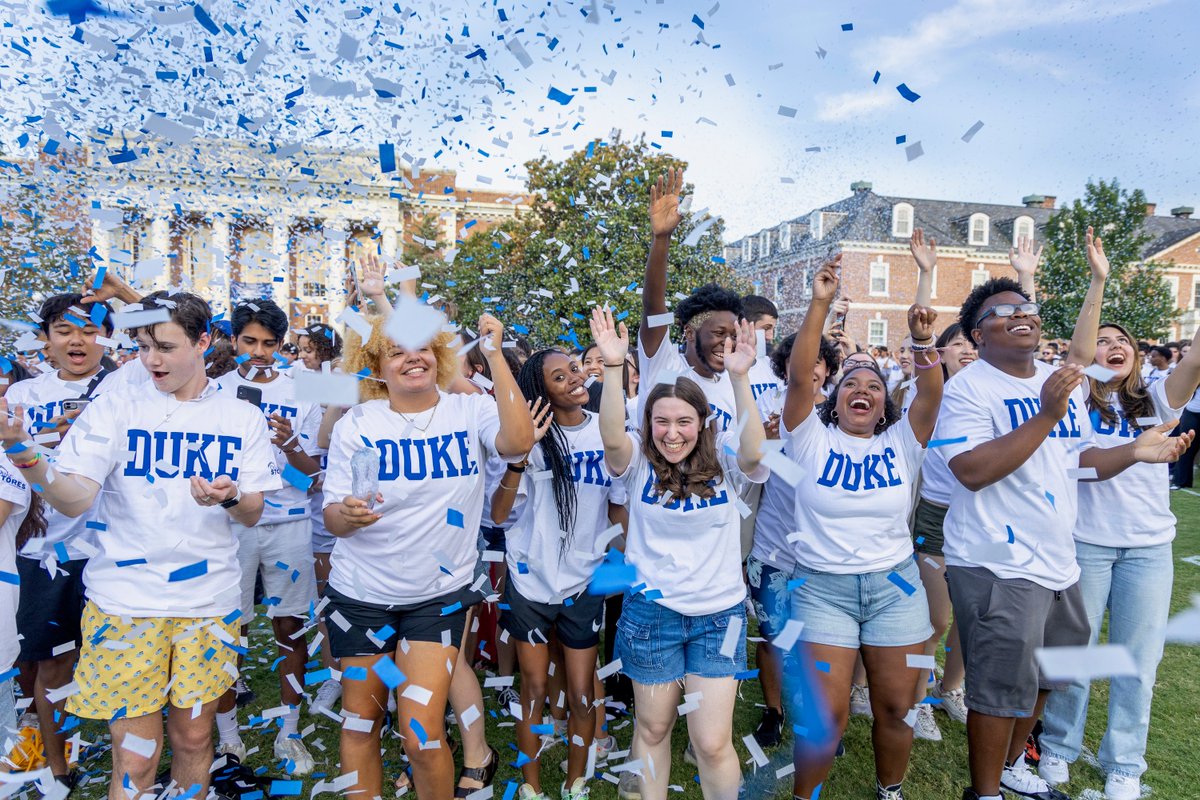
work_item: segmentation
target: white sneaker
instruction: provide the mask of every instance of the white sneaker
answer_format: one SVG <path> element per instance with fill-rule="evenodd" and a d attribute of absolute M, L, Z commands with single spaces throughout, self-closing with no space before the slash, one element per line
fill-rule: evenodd
<path fill-rule="evenodd" d="M 867 686 L 854 684 L 851 689 L 850 698 L 850 713 L 854 716 L 862 716 L 873 719 L 873 712 L 870 704 L 869 689 Z"/>
<path fill-rule="evenodd" d="M 595 739 L 592 746 L 596 753 L 595 762 L 598 770 L 600 765 L 606 761 L 608 757 L 615 749 L 615 737 L 609 736 L 603 740 Z M 568 771 L 568 759 L 563 759 L 560 764 L 561 769 L 564 774 Z"/>
<path fill-rule="evenodd" d="M 1026 797 L 1038 797 L 1043 795 L 1048 798 L 1062 796 L 1059 792 L 1053 790 L 1045 780 L 1031 770 L 1022 755 L 1012 766 L 1006 766 L 1001 777 L 1001 786 L 1005 789 Z"/>
<path fill-rule="evenodd" d="M 300 738 L 287 737 L 281 735 L 276 738 L 274 746 L 275 758 L 286 761 L 291 761 L 293 765 L 290 771 L 291 775 L 306 775 L 311 773 L 315 766 L 313 758 Z"/>
<path fill-rule="evenodd" d="M 927 703 L 921 703 L 916 707 L 917 713 L 914 729 L 914 738 L 932 741 L 942 741 L 942 735 L 934 718 L 932 706 Z"/>
<path fill-rule="evenodd" d="M 953 721 L 965 724 L 967 717 L 967 708 L 965 704 L 965 689 L 961 688 L 950 690 L 944 689 L 941 681 L 937 681 L 931 695 L 941 701 L 937 707 L 944 711 Z"/>
<path fill-rule="evenodd" d="M 517 800 L 550 800 L 544 793 L 538 793 L 528 784 L 522 783 L 517 792 Z"/>
<path fill-rule="evenodd" d="M 36 730 L 40 730 L 40 720 L 36 712 L 31 711 L 27 711 L 18 718 L 17 731 L 28 728 Z"/>
<path fill-rule="evenodd" d="M 1067 783 L 1070 779 L 1069 768 L 1069 762 L 1055 755 L 1043 751 L 1038 764 L 1038 774 L 1051 786 Z"/>
<path fill-rule="evenodd" d="M 621 772 L 618 787 L 618 796 L 619 800 L 642 800 L 642 794 L 639 777 L 633 770 Z"/>
<path fill-rule="evenodd" d="M 232 742 L 225 742 L 219 743 L 215 750 L 215 754 L 218 758 L 223 755 L 233 755 L 240 761 L 245 761 L 247 754 L 247 748 L 240 738 Z"/>
<path fill-rule="evenodd" d="M 1111 773 L 1107 776 L 1104 794 L 1105 800 L 1135 800 L 1141 797 L 1142 791 L 1139 778 L 1129 776 L 1117 773 Z"/>
<path fill-rule="evenodd" d="M 323 709 L 332 711 L 334 706 L 338 701 L 342 694 L 342 686 L 340 682 L 336 680 L 330 679 L 322 683 L 318 690 L 310 708 L 315 711 Z"/>

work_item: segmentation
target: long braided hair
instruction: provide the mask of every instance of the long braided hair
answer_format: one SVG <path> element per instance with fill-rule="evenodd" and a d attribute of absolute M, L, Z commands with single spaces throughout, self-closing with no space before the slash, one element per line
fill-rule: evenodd
<path fill-rule="evenodd" d="M 573 472 L 572 457 L 565 433 L 556 421 L 552 421 L 549 429 L 539 443 L 547 469 L 551 470 L 553 491 L 556 503 L 560 528 L 566 536 L 563 542 L 563 552 L 569 550 L 574 534 L 577 500 Z M 532 354 L 517 374 L 517 383 L 524 397 L 533 404 L 539 397 L 544 405 L 550 404 L 544 376 L 544 365 L 547 358 L 552 355 L 567 356 L 557 349 L 544 349 Z"/>

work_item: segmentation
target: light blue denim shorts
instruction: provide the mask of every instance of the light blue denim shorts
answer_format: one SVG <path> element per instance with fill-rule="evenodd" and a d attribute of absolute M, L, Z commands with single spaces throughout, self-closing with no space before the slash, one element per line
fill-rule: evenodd
<path fill-rule="evenodd" d="M 810 643 L 857 649 L 862 645 L 885 647 L 907 646 L 926 641 L 932 634 L 927 599 L 916 563 L 910 558 L 888 569 L 860 574 L 839 574 L 816 572 L 798 564 L 792 576 L 793 581 L 804 581 L 792 593 L 792 617 L 804 625 L 799 638 Z"/>
<path fill-rule="evenodd" d="M 617 626 L 617 651 L 622 663 L 622 670 L 631 680 L 644 684 L 663 683 L 681 679 L 688 674 L 703 677 L 729 677 L 746 670 L 746 614 L 743 602 L 718 613 L 696 616 L 686 616 L 646 599 L 641 593 L 626 596 Z M 721 654 L 727 631 L 734 619 L 740 628 L 732 656 Z"/>

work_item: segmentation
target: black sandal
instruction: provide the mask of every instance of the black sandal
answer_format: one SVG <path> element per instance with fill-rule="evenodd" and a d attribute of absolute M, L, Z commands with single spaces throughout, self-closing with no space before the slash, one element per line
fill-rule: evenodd
<path fill-rule="evenodd" d="M 454 797 L 458 800 L 462 800 L 483 789 L 490 787 L 499 766 L 499 753 L 493 748 L 489 747 L 489 759 L 482 767 L 464 767 L 460 770 L 457 783 L 465 779 L 481 782 L 482 787 L 468 787 L 456 786 Z"/>

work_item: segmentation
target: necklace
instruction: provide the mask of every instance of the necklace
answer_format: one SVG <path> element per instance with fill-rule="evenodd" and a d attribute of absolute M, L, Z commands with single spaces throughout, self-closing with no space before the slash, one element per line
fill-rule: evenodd
<path fill-rule="evenodd" d="M 400 416 L 410 426 L 423 433 L 427 430 L 432 423 L 435 413 L 440 403 L 441 395 L 439 392 L 438 397 L 431 409 L 429 409 L 430 415 L 424 426 L 418 425 L 416 421 L 424 411 L 416 412 L 411 416 L 392 407 L 392 410 Z"/>

